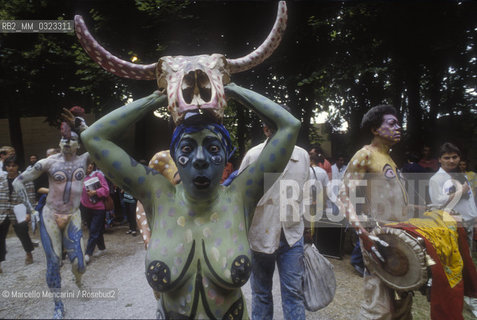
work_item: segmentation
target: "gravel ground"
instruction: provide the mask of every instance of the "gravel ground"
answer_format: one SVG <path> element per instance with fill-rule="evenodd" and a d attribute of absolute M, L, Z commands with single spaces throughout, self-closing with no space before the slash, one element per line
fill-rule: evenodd
<path fill-rule="evenodd" d="M 101 319 L 116 318 L 154 318 L 156 305 L 155 299 L 144 275 L 144 263 L 145 251 L 140 237 L 134 237 L 125 234 L 127 226 L 118 226 L 105 235 L 107 252 L 98 257 L 93 257 L 83 278 L 83 291 L 79 291 L 74 282 L 74 278 L 67 260 L 61 270 L 63 291 L 75 296 L 64 300 L 67 318 L 97 318 Z M 24 266 L 24 252 L 18 239 L 11 231 L 7 240 L 7 260 L 2 263 L 3 272 L 0 276 L 0 318 L 31 319 L 51 318 L 53 311 L 53 299 L 42 295 L 49 291 L 45 280 L 46 260 L 41 245 L 33 251 L 34 264 Z M 355 319 L 362 294 L 362 280 L 354 271 L 349 262 L 349 256 L 345 256 L 343 260 L 329 259 L 334 266 L 337 283 L 336 295 L 334 301 L 324 309 L 313 313 L 307 313 L 307 319 L 331 319 L 329 320 Z M 414 319 L 429 319 L 429 306 L 420 293 L 416 293 L 416 297 L 413 309 Z M 281 308 L 279 283 L 277 273 L 274 274 L 274 319 L 283 319 Z M 93 297 L 81 297 L 82 293 L 94 294 L 98 292 L 113 295 L 113 299 L 100 299 Z M 243 288 L 249 311 L 251 307 L 251 292 L 249 282 Z M 13 297 L 13 295 L 24 293 L 30 297 Z M 468 310 L 465 319 L 472 319 Z M 38 234 L 32 238 L 38 240 Z"/>

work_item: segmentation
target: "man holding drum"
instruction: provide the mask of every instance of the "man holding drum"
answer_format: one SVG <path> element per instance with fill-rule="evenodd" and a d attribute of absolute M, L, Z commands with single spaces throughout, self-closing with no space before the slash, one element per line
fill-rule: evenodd
<path fill-rule="evenodd" d="M 468 253 L 467 244 L 459 234 L 456 221 L 445 210 L 436 210 L 425 212 L 418 218 L 413 218 L 415 206 L 409 205 L 405 182 L 390 155 L 391 147 L 400 141 L 401 131 L 395 108 L 389 105 L 379 105 L 369 110 L 363 117 L 361 124 L 363 130 L 372 134 L 372 140 L 355 154 L 348 164 L 338 202 L 340 213 L 344 213 L 358 233 L 366 267 L 372 274 L 366 273 L 364 277 L 364 297 L 359 314 L 359 319 L 411 319 L 412 291 L 423 288 L 428 283 L 428 272 L 432 269 L 431 312 L 431 319 L 462 319 L 462 311 L 464 290 L 469 297 L 477 295 L 477 273 Z M 464 277 L 466 281 L 464 289 Z"/>
<path fill-rule="evenodd" d="M 360 149 L 352 158 L 344 175 L 344 183 L 340 195 L 340 212 L 345 212 L 348 219 L 356 229 L 360 238 L 362 250 L 367 250 L 379 263 L 384 263 L 385 259 L 378 249 L 388 244 L 369 234 L 366 227 L 373 226 L 373 221 L 405 221 L 407 216 L 408 201 L 404 183 L 397 169 L 396 165 L 389 154 L 392 146 L 400 141 L 401 131 L 395 108 L 389 105 L 379 105 L 369 110 L 363 117 L 361 124 L 363 131 L 370 132 L 373 137 L 371 143 Z M 364 280 L 364 300 L 361 305 L 359 319 L 394 319 L 398 318 L 407 319 L 411 318 L 412 295 L 405 293 L 397 300 L 392 293 L 378 277 L 365 273 Z M 362 191 L 364 186 L 365 200 L 356 196 L 356 192 Z M 366 214 L 357 216 L 362 212 Z"/>

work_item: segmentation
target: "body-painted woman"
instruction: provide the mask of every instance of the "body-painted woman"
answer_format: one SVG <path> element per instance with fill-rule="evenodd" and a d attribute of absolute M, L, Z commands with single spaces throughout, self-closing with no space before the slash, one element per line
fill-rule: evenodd
<path fill-rule="evenodd" d="M 250 69 L 268 57 L 278 45 L 285 27 L 287 6 L 281 1 L 272 32 L 257 50 L 240 59 L 228 59 L 220 54 L 193 56 L 162 57 L 157 64 L 141 66 L 123 61 L 110 54 L 93 39 L 80 17 L 75 17 L 76 32 L 84 48 L 102 67 L 119 76 L 137 79 L 156 79 L 161 93 L 156 93 L 115 110 L 99 120 L 81 134 L 83 143 L 103 172 L 115 183 L 138 199 L 144 206 L 151 233 L 145 262 L 147 280 L 152 288 L 161 293 L 161 306 L 164 318 L 207 318 L 242 319 L 248 316 L 240 287 L 248 280 L 251 270 L 247 231 L 257 203 L 264 192 L 264 174 L 283 171 L 293 150 L 300 125 L 299 121 L 278 105 L 257 93 L 231 84 L 223 88 L 230 80 L 230 74 Z M 137 121 L 158 108 L 167 106 L 177 126 L 169 149 L 178 169 L 182 183 L 174 185 L 155 170 L 140 164 L 115 143 L 118 136 Z M 219 184 L 226 163 L 233 150 L 228 132 L 221 124 L 227 97 L 235 99 L 255 112 L 276 131 L 256 162 L 248 168 L 227 187 Z"/>
<path fill-rule="evenodd" d="M 17 192 L 24 193 L 26 182 L 35 180 L 44 172 L 48 172 L 49 186 L 49 192 L 40 219 L 40 234 L 47 261 L 47 268 L 46 279 L 48 286 L 53 293 L 59 293 L 61 288 L 60 266 L 63 249 L 65 249 L 72 264 L 72 269 L 77 285 L 81 287 L 81 275 L 85 272 L 84 247 L 82 239 L 81 218 L 79 209 L 85 171 L 87 165 L 88 153 L 77 155 L 79 147 L 79 136 L 63 123 L 62 128 L 62 136 L 59 144 L 61 152 L 44 159 L 39 160 L 34 166 L 23 173 L 14 181 L 14 186 Z M 54 318 L 64 318 L 64 307 L 59 295 L 54 295 Z M 31 202 L 24 196 L 24 202 L 30 212 L 34 211 Z"/>
<path fill-rule="evenodd" d="M 257 202 L 263 194 L 263 177 L 265 172 L 280 172 L 285 166 L 293 148 L 299 128 L 299 122 L 288 113 L 269 100 L 253 92 L 230 84 L 225 91 L 241 100 L 249 107 L 257 111 L 278 128 L 277 132 L 265 148 L 257 162 L 243 173 L 228 187 L 220 186 L 219 181 L 231 148 L 225 132 L 219 125 L 206 122 L 190 125 L 186 122 L 176 130 L 177 137 L 171 149 L 183 183 L 174 186 L 164 177 L 154 170 L 140 164 L 114 143 L 115 137 L 140 118 L 161 105 L 167 105 L 166 97 L 155 93 L 116 110 L 96 122 L 81 135 L 83 142 L 103 171 L 117 184 L 143 202 L 151 231 L 151 238 L 146 255 L 146 276 L 151 287 L 162 293 L 163 306 L 167 317 L 220 318 L 230 315 L 234 318 L 246 317 L 245 306 L 240 287 L 247 281 L 251 271 L 248 242 L 246 232 Z"/>

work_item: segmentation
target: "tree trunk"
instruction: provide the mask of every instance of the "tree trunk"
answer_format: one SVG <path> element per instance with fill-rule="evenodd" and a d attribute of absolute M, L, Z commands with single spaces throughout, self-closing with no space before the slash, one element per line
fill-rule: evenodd
<path fill-rule="evenodd" d="M 402 75 L 401 71 L 399 67 L 395 67 L 393 71 L 392 78 L 392 98 L 391 96 L 393 106 L 395 107 L 398 112 L 400 116 L 400 122 L 402 123 L 404 112 L 402 104 L 402 89 L 403 91 Z"/>
<path fill-rule="evenodd" d="M 428 120 L 426 127 L 431 129 L 435 128 L 436 124 L 437 116 L 439 109 L 440 105 L 441 95 L 440 91 L 443 74 L 443 71 L 436 62 L 431 67 L 430 74 L 431 72 L 430 95 L 430 108 Z M 432 132 L 425 132 L 429 135 L 429 139 L 432 134 Z"/>
<path fill-rule="evenodd" d="M 422 112 L 420 102 L 420 92 L 419 88 L 420 78 L 419 65 L 416 63 L 411 63 L 407 65 L 406 76 L 405 82 L 406 81 L 408 96 L 408 110 L 407 129 L 410 143 L 411 147 L 417 148 L 420 144 L 420 141 L 422 137 L 422 130 L 420 126 L 422 121 Z"/>
<path fill-rule="evenodd" d="M 310 135 L 310 126 L 311 118 L 313 114 L 314 106 L 314 89 L 312 85 L 307 85 L 301 88 L 303 88 L 302 96 L 308 98 L 308 101 L 303 101 L 303 105 L 301 109 L 303 110 L 302 115 L 303 113 L 302 123 L 300 133 L 298 139 L 298 144 L 305 147 L 310 145 L 309 137 Z M 298 112 L 302 110 L 295 110 L 295 117 Z M 296 118 L 300 120 L 299 117 Z"/>
<path fill-rule="evenodd" d="M 11 102 L 8 105 L 9 132 L 10 136 L 11 145 L 15 150 L 17 158 L 18 163 L 23 164 L 25 163 L 24 160 L 25 159 L 23 142 L 22 133 L 19 110 L 18 106 Z"/>
<path fill-rule="evenodd" d="M 349 134 L 350 140 L 350 144 L 353 148 L 352 152 L 356 151 L 360 147 L 364 144 L 369 143 L 371 134 L 368 132 L 362 133 L 360 126 L 363 116 L 369 108 L 366 97 L 366 86 L 368 75 L 364 74 L 360 78 L 359 83 L 355 85 L 352 89 L 357 102 L 357 105 L 351 106 L 350 113 Z"/>

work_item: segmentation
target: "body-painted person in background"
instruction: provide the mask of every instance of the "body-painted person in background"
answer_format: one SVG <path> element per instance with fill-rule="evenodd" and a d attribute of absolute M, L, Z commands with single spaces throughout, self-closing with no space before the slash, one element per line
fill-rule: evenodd
<path fill-rule="evenodd" d="M 60 153 L 40 160 L 31 168 L 22 173 L 14 182 L 15 190 L 20 193 L 25 193 L 25 183 L 37 179 L 42 173 L 47 172 L 49 181 L 49 190 L 45 205 L 40 216 L 40 234 L 47 261 L 47 268 L 46 279 L 48 286 L 53 293 L 59 293 L 54 298 L 54 318 L 64 318 L 64 306 L 59 296 L 61 285 L 60 264 L 64 247 L 72 264 L 72 269 L 77 285 L 81 287 L 81 277 L 85 270 L 84 253 L 85 249 L 82 240 L 81 217 L 79 208 L 88 157 L 88 153 L 77 154 L 79 147 L 79 136 L 73 132 L 68 124 L 63 123 L 61 128 Z M 75 115 L 83 115 L 84 111 L 79 107 L 74 107 L 70 110 Z M 29 211 L 34 212 L 31 202 L 25 196 L 23 200 Z M 85 126 L 83 119 L 77 116 L 78 126 Z"/>
<path fill-rule="evenodd" d="M 363 117 L 361 127 L 367 134 L 372 133 L 371 143 L 363 147 L 352 157 L 344 174 L 343 186 L 338 204 L 341 212 L 345 212 L 348 219 L 356 229 L 361 242 L 361 249 L 370 252 L 377 261 L 385 261 L 378 248 L 380 244 L 377 239 L 369 235 L 370 229 L 365 229 L 366 225 L 361 224 L 357 214 L 363 212 L 369 217 L 378 221 L 405 221 L 408 216 L 408 201 L 404 183 L 393 160 L 389 154 L 391 147 L 400 141 L 401 135 L 401 127 L 397 118 L 397 113 L 394 107 L 387 105 L 380 105 L 369 110 Z M 389 288 L 376 276 L 371 274 L 364 274 L 364 296 L 358 319 L 411 319 L 412 294 L 407 292 L 402 293 L 400 299 L 396 299 Z M 366 201 L 361 209 L 356 208 L 350 199 L 352 191 L 360 180 L 368 180 L 366 186 Z M 378 199 L 372 195 L 382 195 L 386 200 L 386 207 L 380 206 L 373 202 Z M 386 215 L 382 212 L 383 208 L 388 210 L 392 215 Z"/>
<path fill-rule="evenodd" d="M 351 159 L 346 169 L 338 203 L 340 213 L 345 213 L 349 221 L 358 233 L 365 266 L 371 273 L 365 272 L 363 298 L 358 319 L 386 320 L 391 319 L 412 319 L 412 291 L 423 287 L 424 283 L 430 283 L 430 319 L 463 319 L 462 314 L 464 293 L 472 297 L 477 296 L 477 273 L 469 253 L 467 244 L 458 231 L 458 225 L 449 213 L 443 210 L 432 210 L 421 213 L 419 218 L 413 218 L 415 209 L 425 209 L 409 203 L 404 179 L 390 155 L 391 148 L 401 140 L 401 129 L 396 109 L 389 105 L 380 105 L 370 109 L 363 117 L 361 124 L 363 131 L 372 134 L 371 143 L 362 147 Z M 392 237 L 388 244 L 377 236 L 382 227 L 404 232 L 416 239 L 421 238 L 425 243 L 426 253 L 425 265 L 417 269 L 411 262 L 393 242 Z M 394 282 L 405 279 L 407 273 L 418 274 L 422 270 L 426 277 L 419 277 L 415 282 L 424 280 L 411 289 L 391 287 Z M 379 272 L 379 267 L 398 280 L 386 282 Z M 364 202 L 355 196 L 363 190 Z M 432 281 L 428 282 L 428 271 L 432 273 Z"/>

